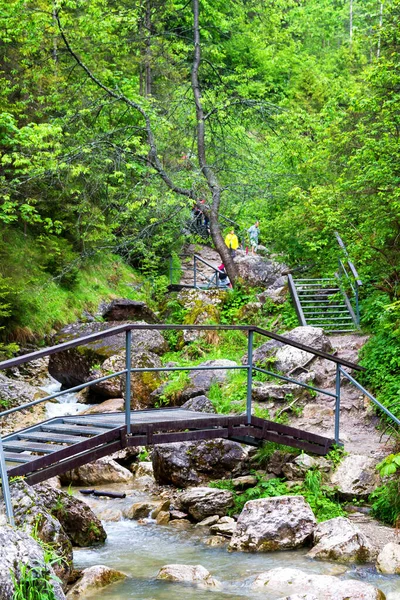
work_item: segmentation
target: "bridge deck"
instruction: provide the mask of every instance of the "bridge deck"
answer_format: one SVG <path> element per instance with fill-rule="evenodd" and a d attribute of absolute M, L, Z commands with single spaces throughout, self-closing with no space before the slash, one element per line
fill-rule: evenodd
<path fill-rule="evenodd" d="M 125 417 L 124 413 L 107 413 L 57 417 L 9 435 L 2 439 L 9 476 L 25 476 L 28 483 L 37 483 L 46 479 L 113 453 L 127 447 L 140 446 L 183 441 L 225 438 L 256 446 L 265 441 L 272 441 L 322 455 L 326 454 L 334 444 L 335 440 L 267 420 L 252 417 L 248 424 L 246 415 L 223 415 L 190 411 L 179 408 L 166 408 L 131 412 L 131 434 L 126 434 Z"/>

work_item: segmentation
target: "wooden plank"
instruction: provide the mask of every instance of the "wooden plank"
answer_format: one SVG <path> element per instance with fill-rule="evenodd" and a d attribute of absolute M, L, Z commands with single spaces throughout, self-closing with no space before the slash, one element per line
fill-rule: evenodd
<path fill-rule="evenodd" d="M 4 441 L 3 444 L 4 449 L 7 449 L 20 452 L 27 451 L 49 454 L 62 450 L 64 446 L 52 444 L 46 444 L 24 441 L 13 440 L 11 441 Z"/>
<path fill-rule="evenodd" d="M 216 430 L 197 430 L 182 432 L 164 433 L 154 434 L 152 444 L 162 444 L 174 442 L 187 441 L 193 441 L 209 439 L 224 438 L 228 437 L 228 428 L 223 428 Z"/>
<path fill-rule="evenodd" d="M 37 432 L 22 433 L 18 433 L 18 437 L 22 439 L 31 440 L 54 442 L 73 444 L 89 438 L 82 436 L 77 436 L 55 433 L 53 434 L 46 432 L 35 431 Z"/>
<path fill-rule="evenodd" d="M 89 463 L 118 451 L 123 447 L 121 440 L 119 440 L 91 450 L 65 460 L 26 476 L 26 480 L 29 485 L 33 485 L 45 481 L 54 476 L 59 475 L 67 471 Z"/>
<path fill-rule="evenodd" d="M 267 420 L 252 416 L 251 422 L 254 426 L 263 428 L 264 430 L 267 426 L 269 430 L 273 431 L 293 437 L 320 444 L 325 444 L 327 440 L 330 442 L 334 443 L 334 440 L 317 434 L 302 430 L 286 425 Z"/>
<path fill-rule="evenodd" d="M 87 425 L 91 425 L 100 427 L 104 429 L 114 429 L 117 425 L 115 424 L 115 420 L 110 419 L 108 420 L 103 419 L 100 417 L 108 417 L 105 413 L 104 415 L 99 415 L 98 419 L 93 416 L 91 417 L 76 417 L 64 419 L 64 423 L 70 423 L 83 426 L 87 424 Z M 121 426 L 124 422 L 124 413 L 121 413 Z"/>
<path fill-rule="evenodd" d="M 316 454 L 321 455 L 325 455 L 329 451 L 329 447 L 308 443 L 310 442 L 303 441 L 270 431 L 265 431 L 262 435 L 260 439 L 267 441 L 271 441 L 280 444 L 300 449 Z"/>
<path fill-rule="evenodd" d="M 78 444 L 70 445 L 64 447 L 60 446 L 60 450 L 51 454 L 37 458 L 37 460 L 27 465 L 22 465 L 13 469 L 10 475 L 15 476 L 22 476 L 40 469 L 46 468 L 53 464 L 80 453 L 85 452 L 98 446 L 107 444 L 116 440 L 121 444 L 121 449 L 123 446 L 123 442 L 126 430 L 125 427 L 120 427 L 109 431 L 101 435 L 90 438 Z"/>
<path fill-rule="evenodd" d="M 75 425 L 62 424 L 54 425 L 50 424 L 50 425 L 39 426 L 41 431 L 46 431 L 52 433 L 64 433 L 73 435 L 75 434 L 99 435 L 106 432 L 106 428 L 93 427 L 87 426 L 87 427 Z"/>

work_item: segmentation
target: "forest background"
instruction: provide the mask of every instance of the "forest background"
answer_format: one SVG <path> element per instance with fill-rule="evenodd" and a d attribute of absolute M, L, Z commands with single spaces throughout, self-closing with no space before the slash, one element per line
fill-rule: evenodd
<path fill-rule="evenodd" d="M 0 320 L 3 353 L 13 353 L 18 345 L 38 340 L 111 292 L 134 297 L 137 271 L 158 286 L 167 272 L 167 256 L 180 251 L 194 199 L 212 200 L 197 150 L 198 122 L 192 87 L 194 47 L 193 3 L 176 0 L 0 0 Z M 246 228 L 259 218 L 262 243 L 293 267 L 302 267 L 311 275 L 331 275 L 336 269 L 338 250 L 333 232 L 339 231 L 364 282 L 361 309 L 363 327 L 375 333 L 364 356 L 372 388 L 399 404 L 400 330 L 400 147 L 400 0 L 202 0 L 198 11 L 201 57 L 198 76 L 203 102 L 207 161 L 221 188 L 220 212 Z M 148 126 L 155 140 L 149 147 Z"/>

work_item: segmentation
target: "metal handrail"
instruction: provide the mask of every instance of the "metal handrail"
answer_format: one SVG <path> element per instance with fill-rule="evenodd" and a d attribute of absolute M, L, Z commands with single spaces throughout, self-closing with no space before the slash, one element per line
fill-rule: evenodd
<path fill-rule="evenodd" d="M 388 416 L 398 425 L 400 426 L 400 420 L 390 411 L 382 404 L 369 392 L 358 382 L 347 372 L 345 371 L 339 366 L 340 373 L 345 377 L 373 402 L 374 404 Z"/>
<path fill-rule="evenodd" d="M 125 417 L 126 435 L 130 436 L 131 426 L 131 374 L 138 372 L 153 372 L 217 370 L 247 370 L 247 385 L 246 412 L 248 423 L 251 422 L 252 388 L 253 371 L 267 374 L 271 376 L 335 398 L 336 402 L 335 415 L 335 441 L 339 444 L 340 388 L 340 376 L 343 374 L 358 387 L 362 387 L 341 367 L 345 366 L 357 370 L 366 369 L 348 361 L 315 349 L 285 337 L 255 326 L 239 325 L 185 325 L 163 324 L 132 324 L 128 323 L 53 346 L 33 352 L 29 354 L 0 362 L 0 370 L 17 366 L 34 360 L 122 333 L 126 335 L 125 369 L 84 383 L 78 386 L 54 393 L 26 404 L 0 412 L 0 418 L 69 393 L 89 387 L 106 380 L 125 375 Z M 175 367 L 131 368 L 131 336 L 133 330 L 192 330 L 196 331 L 223 330 L 227 331 L 232 330 L 247 332 L 248 336 L 248 358 L 246 364 L 231 366 L 191 366 Z M 308 352 L 315 357 L 319 357 L 337 364 L 336 394 L 282 375 L 254 366 L 253 361 L 253 339 L 255 333 Z M 14 523 L 11 498 L 1 436 L 0 437 L 0 473 L 8 520 L 10 524 Z M 366 394 L 399 424 L 399 421 L 365 390 Z"/>
<path fill-rule="evenodd" d="M 289 291 L 293 301 L 297 316 L 302 326 L 306 326 L 307 324 L 303 310 L 300 301 L 294 281 L 292 275 L 288 273 L 288 283 Z"/>
<path fill-rule="evenodd" d="M 356 325 L 359 326 L 360 322 L 359 295 L 359 289 L 362 285 L 362 282 L 356 269 L 353 263 L 350 259 L 347 249 L 343 241 L 338 232 L 335 232 L 336 239 L 346 258 L 346 263 L 351 275 L 348 272 L 343 262 L 339 256 L 338 263 L 338 272 L 337 277 L 340 282 L 344 276 L 353 293 L 355 302 L 355 313 L 352 309 L 351 304 L 344 289 L 342 289 L 343 292 L 347 301 L 346 303 L 351 309 L 349 311 Z"/>

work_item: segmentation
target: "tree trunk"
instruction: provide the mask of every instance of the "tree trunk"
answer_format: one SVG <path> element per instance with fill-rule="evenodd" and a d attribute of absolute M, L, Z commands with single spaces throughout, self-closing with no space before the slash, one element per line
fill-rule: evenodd
<path fill-rule="evenodd" d="M 207 164 L 206 155 L 205 126 L 205 121 L 198 73 L 201 61 L 200 29 L 199 22 L 199 0 L 193 0 L 194 47 L 194 54 L 191 81 L 196 110 L 197 132 L 197 149 L 198 159 L 202 175 L 204 176 L 211 194 L 212 201 L 208 215 L 210 222 L 210 231 L 213 242 L 223 261 L 227 273 L 233 285 L 237 276 L 237 268 L 223 239 L 220 228 L 219 221 L 219 213 L 221 193 L 221 188 L 213 169 Z"/>

